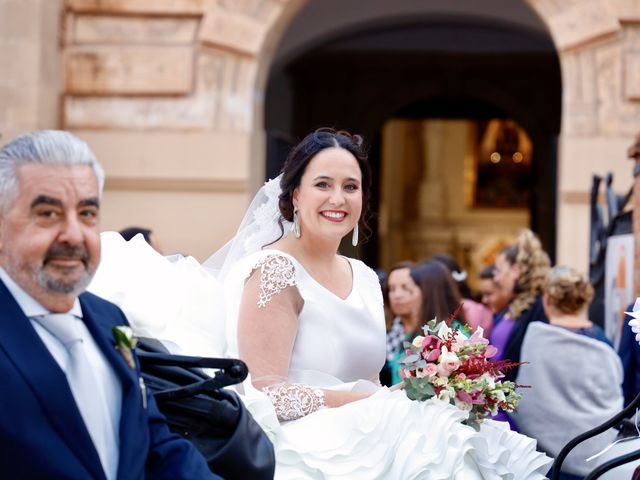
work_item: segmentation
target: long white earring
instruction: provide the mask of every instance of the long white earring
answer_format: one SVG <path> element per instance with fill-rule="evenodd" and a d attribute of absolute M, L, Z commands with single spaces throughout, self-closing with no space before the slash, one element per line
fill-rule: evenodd
<path fill-rule="evenodd" d="M 359 232 L 358 225 L 356 222 L 356 225 L 354 229 L 353 228 L 352 240 L 352 244 L 354 247 L 357 246 L 359 238 Z"/>
<path fill-rule="evenodd" d="M 300 238 L 301 236 L 300 226 L 298 217 L 297 212 L 297 207 L 294 207 L 293 216 L 293 220 L 291 228 L 291 230 L 294 234 L 296 238 Z"/>

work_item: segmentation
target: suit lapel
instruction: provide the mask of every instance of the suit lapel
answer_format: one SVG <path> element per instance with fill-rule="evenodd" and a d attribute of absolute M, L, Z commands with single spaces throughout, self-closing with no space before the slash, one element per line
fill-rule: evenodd
<path fill-rule="evenodd" d="M 101 479 L 105 478 L 99 457 L 77 407 L 64 373 L 50 353 L 31 324 L 30 320 L 26 317 L 2 281 L 0 281 L 0 304 L 2 308 L 0 315 L 0 346 L 12 360 L 15 367 L 28 384 L 60 436 L 89 472 L 92 478 Z"/>
<path fill-rule="evenodd" d="M 121 314 L 121 322 L 117 323 L 119 319 L 113 316 L 108 316 L 97 305 L 91 294 L 84 294 L 79 297 L 83 313 L 83 320 L 108 361 L 121 381 L 122 387 L 122 402 L 119 438 L 120 443 L 119 472 L 118 478 L 128 472 L 128 466 L 134 462 L 135 457 L 141 455 L 141 449 L 144 445 L 142 433 L 147 431 L 146 416 L 142 414 L 142 399 L 140 391 L 138 370 L 130 368 L 116 347 L 112 332 L 113 326 L 126 324 L 126 318 Z"/>
<path fill-rule="evenodd" d="M 83 314 L 83 320 L 87 328 L 93 337 L 96 343 L 120 379 L 124 382 L 129 383 L 133 381 L 135 375 L 131 368 L 129 368 L 116 347 L 112 332 L 112 328 L 116 325 L 113 318 L 105 318 L 105 315 L 100 314 L 87 294 L 82 294 L 79 298 Z M 124 326 L 124 317 L 122 323 Z"/>

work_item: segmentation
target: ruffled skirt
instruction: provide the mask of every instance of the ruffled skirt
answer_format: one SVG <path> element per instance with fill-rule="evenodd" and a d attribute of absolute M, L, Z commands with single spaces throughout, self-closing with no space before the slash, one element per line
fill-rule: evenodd
<path fill-rule="evenodd" d="M 251 388 L 250 380 L 245 381 L 245 403 L 274 443 L 277 462 L 276 479 L 399 479 L 454 479 L 458 480 L 497 479 L 527 480 L 544 478 L 552 460 L 536 451 L 536 441 L 512 431 L 503 423 L 486 420 L 479 432 L 461 423 L 467 414 L 453 406 L 436 400 L 417 402 L 409 400 L 403 392 L 374 387 L 370 382 L 340 383 L 339 379 L 317 372 L 292 372 L 287 380 L 319 387 L 349 390 L 375 389 L 376 393 L 366 399 L 337 408 L 323 409 L 298 420 L 279 424 L 271 403 L 265 395 Z M 192 259 L 167 260 L 149 247 L 141 238 L 126 242 L 116 232 L 102 234 L 103 260 L 90 287 L 91 291 L 118 304 L 124 310 L 138 335 L 161 339 L 175 353 L 220 357 L 225 352 L 225 323 L 221 319 L 219 303 L 213 296 L 222 290 L 214 279 Z"/>
<path fill-rule="evenodd" d="M 267 397 L 255 392 L 245 398 L 248 408 L 273 441 L 277 458 L 276 479 L 431 479 L 477 480 L 502 479 L 524 480 L 545 478 L 552 460 L 544 454 L 537 452 L 535 440 L 509 430 L 505 423 L 487 420 L 483 423 L 479 432 L 461 423 L 468 416 L 465 412 L 449 404 L 433 399 L 426 402 L 410 401 L 402 391 L 392 392 L 384 387 L 368 398 L 337 408 L 325 408 L 300 419 L 279 424 L 272 406 Z"/>

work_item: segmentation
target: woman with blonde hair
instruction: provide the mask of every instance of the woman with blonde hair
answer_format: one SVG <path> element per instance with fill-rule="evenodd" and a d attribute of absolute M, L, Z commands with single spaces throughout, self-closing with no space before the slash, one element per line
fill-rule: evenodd
<path fill-rule="evenodd" d="M 542 304 L 542 289 L 550 267 L 550 261 L 539 240 L 531 230 L 523 229 L 514 243 L 506 247 L 498 254 L 495 264 L 496 269 L 494 278 L 501 289 L 505 292 L 514 295 L 501 322 L 494 326 L 490 336 L 490 341 L 499 351 L 494 359 L 508 359 L 516 362 L 520 362 L 520 352 L 523 339 L 528 327 L 532 322 L 539 321 L 548 323 Z M 518 366 L 506 372 L 506 380 L 515 380 L 518 370 Z"/>
<path fill-rule="evenodd" d="M 566 443 L 579 434 L 603 423 L 617 413 L 623 406 L 622 382 L 623 378 L 621 361 L 601 327 L 592 323 L 588 318 L 588 307 L 593 297 L 593 288 L 582 274 L 569 267 L 559 266 L 553 269 L 546 279 L 543 289 L 543 306 L 550 323 L 535 322 L 529 326 L 523 342 L 521 360 L 530 363 L 518 374 L 517 383 L 534 386 L 525 392 L 516 412 L 512 414 L 522 432 L 537 439 L 541 449 L 551 456 L 557 456 Z M 588 463 L 584 460 L 599 452 L 615 440 L 618 431 L 611 429 L 575 447 L 564 462 L 560 478 L 564 480 L 580 480 L 596 467 L 598 462 Z"/>

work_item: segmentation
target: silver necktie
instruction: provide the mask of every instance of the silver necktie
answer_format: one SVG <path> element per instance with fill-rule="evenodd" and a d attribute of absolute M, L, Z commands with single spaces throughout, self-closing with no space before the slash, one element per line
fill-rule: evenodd
<path fill-rule="evenodd" d="M 87 353 L 87 346 L 82 333 L 83 327 L 81 319 L 69 313 L 61 314 L 47 314 L 33 318 L 63 344 L 69 353 L 69 361 L 65 372 L 70 389 L 89 433 L 97 450 L 104 469 L 109 464 L 108 458 L 109 452 L 117 451 L 118 441 L 112 428 L 108 416 L 108 412 L 103 409 L 104 402 L 96 397 L 102 390 Z"/>

